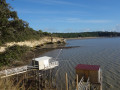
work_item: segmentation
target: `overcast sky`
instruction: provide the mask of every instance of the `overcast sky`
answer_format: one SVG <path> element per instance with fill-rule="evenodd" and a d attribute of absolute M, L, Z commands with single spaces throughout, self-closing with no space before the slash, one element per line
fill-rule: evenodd
<path fill-rule="evenodd" d="M 8 3 L 13 7 L 15 11 L 17 11 L 19 17 L 24 20 L 28 22 L 30 26 L 31 27 L 36 30 L 38 30 L 40 29 L 44 31 L 53 32 L 77 32 L 96 31 L 119 31 L 120 33 L 120 11 L 119 13 L 120 5 L 120 0 L 17 0 L 11 1 L 13 0 L 7 0 Z"/>

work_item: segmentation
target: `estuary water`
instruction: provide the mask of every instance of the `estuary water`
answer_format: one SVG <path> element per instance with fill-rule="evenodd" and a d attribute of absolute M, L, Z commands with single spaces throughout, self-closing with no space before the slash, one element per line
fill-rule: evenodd
<path fill-rule="evenodd" d="M 58 87 L 62 87 L 63 89 L 64 90 L 65 84 L 65 74 L 67 71 L 68 75 L 69 89 L 72 90 L 73 90 L 75 83 L 75 66 L 78 64 L 85 64 L 96 65 L 100 65 L 100 66 L 102 70 L 103 84 L 103 90 L 120 90 L 120 38 L 99 38 L 95 39 L 79 39 L 67 40 L 67 42 L 66 46 L 81 46 L 76 48 L 63 49 L 61 53 L 58 58 L 60 64 L 59 67 L 56 68 L 54 76 L 55 74 L 57 82 L 58 83 L 59 83 Z M 46 53 L 41 56 L 43 56 L 48 55 L 46 56 L 56 57 L 60 50 L 61 49 L 57 49 Z"/>

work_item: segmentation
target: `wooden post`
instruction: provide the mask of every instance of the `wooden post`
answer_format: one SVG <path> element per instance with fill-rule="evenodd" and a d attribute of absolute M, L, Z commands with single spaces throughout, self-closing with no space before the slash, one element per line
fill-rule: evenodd
<path fill-rule="evenodd" d="M 40 90 L 40 80 L 39 69 L 38 71 L 38 84 L 39 90 Z"/>
<path fill-rule="evenodd" d="M 41 84 L 43 88 L 43 71 L 41 71 Z"/>
<path fill-rule="evenodd" d="M 25 90 L 25 73 L 23 73 L 23 86 L 24 90 Z"/>
<path fill-rule="evenodd" d="M 49 88 L 51 88 L 51 68 L 49 71 Z"/>
<path fill-rule="evenodd" d="M 34 54 L 34 58 L 33 63 L 33 67 L 35 67 L 35 52 Z"/>
<path fill-rule="evenodd" d="M 52 89 L 52 73 L 51 75 L 52 69 L 50 69 L 50 86 Z"/>
<path fill-rule="evenodd" d="M 62 83 L 61 85 L 61 90 L 62 90 Z"/>
<path fill-rule="evenodd" d="M 26 75 L 27 79 L 26 77 L 28 83 L 29 79 L 29 72 L 27 70 Z"/>
<path fill-rule="evenodd" d="M 27 82 L 27 81 L 26 78 L 27 80 L 26 73 L 28 72 L 25 72 L 25 86 Z"/>
<path fill-rule="evenodd" d="M 45 83 L 44 87 L 45 86 L 46 89 L 46 84 L 47 82 L 46 83 L 47 79 L 46 69 L 44 72 Z"/>
<path fill-rule="evenodd" d="M 76 76 L 76 89 L 78 90 L 78 73 Z"/>
<path fill-rule="evenodd" d="M 67 73 L 65 74 L 66 82 L 66 90 L 68 90 L 68 80 Z"/>
<path fill-rule="evenodd" d="M 57 90 L 57 76 L 55 76 L 55 84 L 56 90 Z"/>
<path fill-rule="evenodd" d="M 37 84 L 38 80 L 37 78 L 38 78 L 37 70 L 35 70 L 36 77 L 35 75 L 36 81 L 36 86 L 38 89 L 38 82 Z"/>
<path fill-rule="evenodd" d="M 17 84 L 18 82 L 18 73 L 17 75 Z"/>

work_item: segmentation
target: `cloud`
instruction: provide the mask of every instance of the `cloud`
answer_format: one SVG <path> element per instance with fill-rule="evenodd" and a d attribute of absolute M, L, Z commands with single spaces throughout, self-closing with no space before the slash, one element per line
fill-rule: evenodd
<path fill-rule="evenodd" d="M 120 24 L 117 24 L 116 27 L 116 31 L 119 31 L 120 33 Z"/>
<path fill-rule="evenodd" d="M 96 20 L 92 19 L 88 20 L 84 20 L 79 18 L 73 18 L 61 17 L 55 18 L 55 17 L 51 19 L 49 18 L 42 18 L 39 20 L 46 22 L 59 22 L 74 23 L 109 23 L 113 21 L 110 20 L 98 20 L 100 19 Z M 19 12 L 17 13 L 28 14 L 35 14 L 36 15 L 41 14 L 39 15 L 49 14 L 50 16 L 50 14 L 54 15 L 59 14 L 60 16 L 60 14 L 64 15 L 62 14 L 73 15 L 86 15 L 87 13 L 88 12 L 76 11 L 54 11 L 56 10 L 49 11 L 45 11 L 33 10 L 21 9 L 16 10 Z"/>
<path fill-rule="evenodd" d="M 86 28 L 81 30 L 83 30 L 83 32 L 90 32 L 92 30 L 90 28 Z"/>
<path fill-rule="evenodd" d="M 83 20 L 79 18 L 69 18 L 64 21 L 68 22 L 73 23 L 79 22 L 77 23 L 107 23 L 112 21 L 108 20 Z"/>
<path fill-rule="evenodd" d="M 75 32 L 75 29 L 71 28 L 66 28 L 68 29 L 64 29 L 64 32 L 68 32 L 66 33 L 71 32 Z M 77 30 L 76 31 L 77 33 Z"/>
<path fill-rule="evenodd" d="M 68 1 L 58 0 L 26 0 L 33 3 L 37 3 L 51 5 L 69 5 L 83 7 L 88 7 L 86 5 L 75 3 L 69 1 L 68 3 Z"/>
<path fill-rule="evenodd" d="M 50 33 L 57 32 L 61 32 L 55 28 L 44 28 L 43 31 L 46 32 L 52 32 Z"/>
<path fill-rule="evenodd" d="M 49 22 L 57 22 L 58 24 L 58 22 L 71 23 L 111 23 L 113 21 L 109 20 L 85 20 L 78 18 L 55 18 L 53 19 L 42 19 L 42 21 Z"/>
<path fill-rule="evenodd" d="M 120 24 L 118 24 L 112 27 L 114 28 L 110 29 L 109 30 L 109 31 L 114 32 L 120 32 Z"/>
<path fill-rule="evenodd" d="M 51 10 L 43 10 L 45 11 L 41 10 L 43 11 L 38 10 L 34 10 L 24 9 L 17 9 L 18 12 L 24 14 L 71 14 L 69 15 L 74 14 L 74 15 L 77 14 L 81 14 L 79 15 L 86 14 L 87 14 L 87 12 L 77 11 L 60 11 L 56 10 L 58 11 L 53 10 L 49 11 Z"/>
<path fill-rule="evenodd" d="M 120 24 L 117 24 L 113 29 L 112 31 L 120 32 Z"/>
<path fill-rule="evenodd" d="M 49 32 L 54 33 L 52 32 L 56 33 L 54 32 L 61 33 L 59 32 L 64 33 L 62 32 L 66 33 L 75 32 L 73 33 L 78 32 L 88 32 L 92 29 L 88 28 L 77 29 L 73 28 L 66 28 L 62 30 L 59 30 L 55 28 L 51 28 L 47 27 L 48 28 L 44 28 L 43 31 L 45 32 Z"/>
<path fill-rule="evenodd" d="M 88 28 L 76 29 L 70 28 L 66 28 L 68 29 L 64 29 L 64 32 L 68 32 L 66 33 L 71 32 L 88 32 L 92 29 Z"/>

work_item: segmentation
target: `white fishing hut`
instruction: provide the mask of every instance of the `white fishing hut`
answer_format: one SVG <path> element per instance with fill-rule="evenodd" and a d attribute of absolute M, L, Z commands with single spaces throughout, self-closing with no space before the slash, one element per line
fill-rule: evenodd
<path fill-rule="evenodd" d="M 54 68 L 59 65 L 59 62 L 55 60 L 51 57 L 45 56 L 41 57 L 39 57 L 32 60 L 32 66 L 35 68 L 39 70 L 45 70 Z"/>

